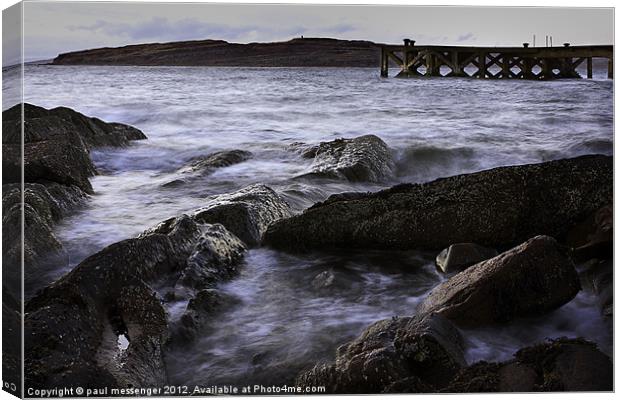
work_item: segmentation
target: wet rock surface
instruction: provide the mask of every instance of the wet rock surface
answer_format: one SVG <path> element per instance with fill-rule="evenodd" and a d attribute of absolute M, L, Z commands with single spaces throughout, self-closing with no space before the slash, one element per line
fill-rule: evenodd
<path fill-rule="evenodd" d="M 502 363 L 479 362 L 460 371 L 452 382 L 441 391 L 448 393 L 465 392 L 538 392 L 561 391 L 613 391 L 613 368 L 612 363 L 608 356 L 599 351 L 595 344 L 582 339 L 573 339 L 561 338 L 518 350 L 513 359 Z"/>
<path fill-rule="evenodd" d="M 327 393 L 372 393 L 389 392 L 413 385 L 421 389 L 436 389 L 445 386 L 466 363 L 463 356 L 462 339 L 457 329 L 447 320 L 439 315 L 429 315 L 422 317 L 409 317 L 395 318 L 379 321 L 369 327 L 356 339 L 350 343 L 339 348 L 335 364 L 319 364 L 297 377 L 298 385 L 309 385 L 326 386 Z"/>
<path fill-rule="evenodd" d="M 17 105 L 3 112 L 3 242 L 4 248 L 3 261 L 9 263 L 18 262 L 21 249 L 20 198 L 20 189 L 22 162 L 24 171 L 24 260 L 27 265 L 34 268 L 43 255 L 59 255 L 64 249 L 53 233 L 52 226 L 86 200 L 94 192 L 88 179 L 98 173 L 89 155 L 90 148 L 105 146 L 127 146 L 131 140 L 147 139 L 145 135 L 137 129 L 127 125 L 104 122 L 95 118 L 90 118 L 68 108 L 62 107 L 49 110 L 26 103 L 23 107 L 24 119 L 24 146 L 23 161 L 21 156 L 22 104 Z"/>
<path fill-rule="evenodd" d="M 263 235 L 269 225 L 278 220 L 292 215 L 289 205 L 274 191 L 265 185 L 258 184 L 249 186 L 233 193 L 220 195 L 212 197 L 206 206 L 196 211 L 193 216 L 197 221 L 205 223 L 219 223 L 242 240 L 247 246 L 255 246 L 260 243 Z"/>
<path fill-rule="evenodd" d="M 162 185 L 162 187 L 175 188 L 190 183 L 197 178 L 209 175 L 219 169 L 234 165 L 251 159 L 254 155 L 250 152 L 241 150 L 231 150 L 227 151 L 222 151 L 214 153 L 201 157 L 197 157 L 191 160 L 188 165 L 181 168 L 176 172 L 185 176 L 184 177 L 170 181 Z"/>
<path fill-rule="evenodd" d="M 457 243 L 459 244 L 454 244 L 443 250 L 436 258 L 436 266 L 438 270 L 444 273 L 451 273 L 461 271 L 475 264 L 493 257 L 497 255 L 497 250 L 478 245 L 474 243 Z"/>
<path fill-rule="evenodd" d="M 572 300 L 581 288 L 577 272 L 573 263 L 566 253 L 567 249 L 560 246 L 555 239 L 547 236 L 537 236 L 520 245 L 493 258 L 475 265 L 456 275 L 434 288 L 420 305 L 417 310 L 419 314 L 432 313 L 439 313 L 461 326 L 475 327 L 490 324 L 507 322 L 517 317 L 544 314 Z"/>
<path fill-rule="evenodd" d="M 394 163 L 391 153 L 386 143 L 375 135 L 366 135 L 351 139 L 338 139 L 301 150 L 303 158 L 314 158 L 309 172 L 297 178 L 321 178 L 347 180 L 354 182 L 378 182 L 388 179 L 393 173 Z"/>
<path fill-rule="evenodd" d="M 26 348 L 26 374 L 29 386 L 44 388 L 66 385 L 89 387 L 143 387 L 164 385 L 167 381 L 163 357 L 164 346 L 169 337 L 167 315 L 161 300 L 154 289 L 164 282 L 176 282 L 188 270 L 221 268 L 226 276 L 242 247 L 238 239 L 233 244 L 230 234 L 221 226 L 199 224 L 186 215 L 165 221 L 136 238 L 116 243 L 89 257 L 61 279 L 43 290 L 26 305 L 25 331 L 28 342 Z M 116 345 L 121 334 L 130 342 L 126 349 L 121 349 Z"/>
<path fill-rule="evenodd" d="M 415 249 L 439 250 L 454 243 L 469 242 L 500 249 L 516 245 L 538 234 L 560 237 L 581 220 L 611 202 L 613 159 L 607 156 L 584 156 L 575 158 L 521 166 L 502 167 L 476 173 L 454 176 L 423 184 L 403 184 L 374 194 L 358 193 L 332 197 L 311 207 L 301 214 L 272 224 L 265 235 L 265 243 L 275 248 L 290 250 L 338 248 Z"/>

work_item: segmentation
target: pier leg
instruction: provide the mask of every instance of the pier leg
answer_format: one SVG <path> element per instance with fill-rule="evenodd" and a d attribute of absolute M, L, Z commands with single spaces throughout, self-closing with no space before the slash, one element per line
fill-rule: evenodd
<path fill-rule="evenodd" d="M 388 77 L 388 67 L 389 63 L 388 58 L 387 51 L 384 47 L 381 50 L 381 71 L 380 73 L 381 77 L 386 78 Z"/>
<path fill-rule="evenodd" d="M 459 54 L 457 51 L 453 51 L 451 55 L 451 64 L 450 66 L 452 70 L 452 76 L 460 77 L 464 76 L 464 75 L 459 62 Z"/>
<path fill-rule="evenodd" d="M 477 78 L 483 79 L 486 78 L 487 67 L 486 60 L 487 56 L 486 53 L 480 53 L 478 57 L 479 70 L 478 71 Z"/>
<path fill-rule="evenodd" d="M 502 72 L 501 76 L 504 80 L 510 78 L 510 74 L 509 65 L 510 56 L 508 56 L 505 54 L 503 55 L 502 56 L 502 65 L 501 63 L 502 68 Z"/>
<path fill-rule="evenodd" d="M 433 76 L 434 64 L 434 58 L 432 54 L 428 53 L 425 57 L 426 71 L 425 75 L 428 76 Z"/>
<path fill-rule="evenodd" d="M 542 68 L 542 72 L 541 77 L 543 80 L 547 80 L 552 79 L 552 73 L 551 69 L 550 60 L 546 58 L 545 58 L 541 60 Z"/>
<path fill-rule="evenodd" d="M 523 67 L 522 75 L 523 79 L 531 79 L 533 78 L 532 73 L 532 64 L 531 59 L 527 58 L 524 58 L 522 63 Z"/>
<path fill-rule="evenodd" d="M 608 79 L 613 79 L 613 60 L 614 59 L 610 58 L 608 60 Z"/>
<path fill-rule="evenodd" d="M 410 73 L 408 65 L 411 59 L 411 55 L 412 55 L 409 49 L 409 45 L 404 47 L 403 56 L 403 64 L 402 73 L 406 74 L 406 76 L 410 76 Z"/>
<path fill-rule="evenodd" d="M 593 75 L 593 68 L 592 57 L 588 57 L 587 60 L 587 77 L 588 79 L 592 79 Z"/>

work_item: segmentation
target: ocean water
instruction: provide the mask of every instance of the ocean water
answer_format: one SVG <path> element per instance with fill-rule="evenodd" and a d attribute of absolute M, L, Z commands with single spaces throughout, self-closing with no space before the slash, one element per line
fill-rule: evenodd
<path fill-rule="evenodd" d="M 97 149 L 91 154 L 101 174 L 91 180 L 96 193 L 87 204 L 56 227 L 56 233 L 68 250 L 68 258 L 27 279 L 32 292 L 64 274 L 85 257 L 114 242 L 131 237 L 169 217 L 200 207 L 208 196 L 233 191 L 254 183 L 264 183 L 279 192 L 298 212 L 333 193 L 348 191 L 373 191 L 402 182 L 423 182 L 446 176 L 499 166 L 538 162 L 593 153 L 613 154 L 613 82 L 598 74 L 594 80 L 572 80 L 545 82 L 462 79 L 380 79 L 378 69 L 245 68 L 26 66 L 24 89 L 25 101 L 45 107 L 66 106 L 93 117 L 130 124 L 142 130 L 150 138 L 123 149 Z M 333 359 L 337 347 L 358 335 L 369 323 L 396 315 L 411 315 L 426 293 L 443 279 L 434 271 L 434 254 L 411 252 L 318 253 L 300 256 L 280 253 L 267 249 L 253 249 L 247 255 L 239 276 L 219 287 L 232 301 L 215 313 L 197 342 L 169 353 L 167 362 L 172 383 L 282 383 L 317 361 Z M 570 303 L 543 318 L 518 321 L 505 327 L 465 332 L 469 360 L 504 360 L 520 347 L 556 336 L 585 336 L 597 342 L 608 353 L 611 349 L 611 328 L 600 318 L 594 297 L 582 292 Z M 393 180 L 379 184 L 353 184 L 345 182 L 302 183 L 291 178 L 306 171 L 311 162 L 290 149 L 294 142 L 312 143 L 373 133 L 390 145 L 398 166 Z M 183 187 L 171 189 L 161 185 L 179 177 L 176 171 L 193 157 L 227 149 L 251 150 L 253 159 L 221 170 Z M 338 284 L 335 290 L 315 289 L 313 279 L 325 270 L 337 272 Z M 169 310 L 174 320 L 183 309 L 183 304 Z M 5 90 L 12 81 L 5 79 Z"/>

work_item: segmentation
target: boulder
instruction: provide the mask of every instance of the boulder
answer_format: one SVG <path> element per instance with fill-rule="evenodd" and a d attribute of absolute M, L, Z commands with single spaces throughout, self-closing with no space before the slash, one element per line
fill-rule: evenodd
<path fill-rule="evenodd" d="M 28 387 L 47 388 L 62 386 L 81 386 L 85 388 L 112 387 L 152 387 L 165 385 L 167 381 L 162 351 L 169 336 L 167 316 L 160 299 L 153 288 L 178 280 L 188 268 L 215 268 L 218 262 L 231 262 L 231 256 L 237 249 L 228 249 L 220 237 L 210 242 L 206 237 L 211 233 L 227 236 L 222 227 L 199 224 L 186 215 L 165 221 L 136 238 L 118 242 L 87 258 L 65 276 L 41 291 L 27 303 L 25 322 L 25 367 Z M 127 348 L 118 347 L 121 335 L 130 343 Z M 220 265 L 226 270 L 230 265 Z"/>
<path fill-rule="evenodd" d="M 194 250 L 187 260 L 187 265 L 181 274 L 179 281 L 183 286 L 198 289 L 202 289 L 207 287 L 218 281 L 229 278 L 236 274 L 237 270 L 237 265 L 243 257 L 247 247 L 234 235 L 230 232 L 221 224 L 215 224 L 206 226 L 203 233 L 197 242 Z"/>
<path fill-rule="evenodd" d="M 241 163 L 253 157 L 251 152 L 239 150 L 232 150 L 230 151 L 220 151 L 206 156 L 194 158 L 190 161 L 189 165 L 180 168 L 177 172 L 184 175 L 182 178 L 178 178 L 160 185 L 165 188 L 176 188 L 190 183 L 197 178 L 202 176 L 206 176 L 213 173 L 218 169 Z"/>
<path fill-rule="evenodd" d="M 25 222 L 23 240 L 24 263 L 28 268 L 28 273 L 33 273 L 43 256 L 63 253 L 63 247 L 54 234 L 52 226 L 73 209 L 85 200 L 86 194 L 76 186 L 67 186 L 47 181 L 46 184 L 24 183 L 24 218 Z M 5 184 L 3 188 L 3 264 L 8 265 L 20 265 L 22 246 L 21 217 L 21 192 L 19 184 Z M 13 270 L 9 268 L 5 270 L 7 277 L 13 275 L 21 277 L 20 267 Z"/>
<path fill-rule="evenodd" d="M 269 225 L 278 220 L 292 215 L 288 204 L 272 189 L 264 185 L 256 184 L 247 187 L 235 192 L 212 197 L 206 206 L 196 211 L 193 216 L 198 222 L 215 224 L 219 223 L 242 240 L 247 246 L 255 246 L 260 243 L 263 235 Z"/>
<path fill-rule="evenodd" d="M 199 330 L 208 322 L 211 316 L 224 306 L 229 306 L 239 301 L 231 296 L 227 296 L 217 289 L 210 288 L 198 291 L 195 296 L 188 303 L 186 310 L 182 316 L 173 336 L 170 344 L 171 346 L 180 345 L 185 345 L 197 338 Z"/>
<path fill-rule="evenodd" d="M 519 350 L 512 359 L 501 363 L 489 363 L 482 361 L 461 370 L 449 385 L 440 391 L 447 393 L 472 392 L 533 392 L 566 391 L 574 392 L 587 391 L 613 391 L 613 366 L 611 360 L 606 355 L 599 351 L 596 345 L 583 339 L 575 339 L 559 338 Z"/>
<path fill-rule="evenodd" d="M 129 145 L 129 141 L 146 139 L 145 135 L 139 130 L 131 126 L 117 123 L 107 123 L 95 118 L 91 118 L 66 107 L 60 107 L 52 109 L 47 109 L 30 104 L 24 102 L 24 142 L 29 143 L 67 138 L 75 135 L 79 138 L 77 142 L 89 148 L 109 146 L 120 147 Z M 19 144 L 21 140 L 21 103 L 3 112 L 3 143 Z"/>
<path fill-rule="evenodd" d="M 593 293 L 598 296 L 598 304 L 603 315 L 610 318 L 613 316 L 613 259 L 604 260 L 593 259 L 586 263 L 584 269 L 580 275 L 582 284 L 585 290 Z"/>
<path fill-rule="evenodd" d="M 436 266 L 439 271 L 445 273 L 459 272 L 475 264 L 493 257 L 498 254 L 496 250 L 475 244 L 476 243 L 458 243 L 452 245 L 440 252 L 436 259 Z"/>
<path fill-rule="evenodd" d="M 347 180 L 354 182 L 378 182 L 388 179 L 393 174 L 394 164 L 392 155 L 386 143 L 375 135 L 366 135 L 351 139 L 339 139 L 329 142 L 323 142 L 316 146 L 302 151 L 302 157 L 307 158 L 315 158 L 308 173 L 302 175 L 297 178 L 321 178 Z"/>
<path fill-rule="evenodd" d="M 418 307 L 418 314 L 438 313 L 461 326 L 474 327 L 489 324 L 507 322 L 517 317 L 543 314 L 557 308 L 573 299 L 580 289 L 579 277 L 573 263 L 561 246 L 553 238 L 546 236 L 537 236 L 520 245 L 493 258 L 475 265 L 456 275 L 434 288 Z"/>
<path fill-rule="evenodd" d="M 613 255 L 613 205 L 606 205 L 590 215 L 571 229 L 568 233 L 566 240 L 567 244 L 573 248 L 573 255 L 577 260 L 582 261 L 595 258 L 602 259 L 611 259 Z"/>
<path fill-rule="evenodd" d="M 303 386 L 326 386 L 327 393 L 377 393 L 394 390 L 395 386 L 411 385 L 411 378 L 414 377 L 415 387 L 436 389 L 447 385 L 455 375 L 465 364 L 462 345 L 462 339 L 457 329 L 447 320 L 439 315 L 429 315 L 421 317 L 413 317 L 395 318 L 379 321 L 367 328 L 359 337 L 349 344 L 340 347 L 334 364 L 320 364 L 299 375 L 297 384 Z"/>
<path fill-rule="evenodd" d="M 251 152 L 240 150 L 233 150 L 229 151 L 222 151 L 210 154 L 204 157 L 200 157 L 192 159 L 189 165 L 180 169 L 179 172 L 184 173 L 193 173 L 197 172 L 203 175 L 212 173 L 214 170 L 240 163 L 249 159 L 253 156 Z"/>
<path fill-rule="evenodd" d="M 362 193 L 331 197 L 290 218 L 278 221 L 270 226 L 264 238 L 266 244 L 279 249 L 294 250 L 322 249 L 333 247 L 389 249 L 418 249 L 439 250 L 454 243 L 473 242 L 483 246 L 495 248 L 508 248 L 539 234 L 560 237 L 579 221 L 612 201 L 613 189 L 613 158 L 606 156 L 585 156 L 576 158 L 529 165 L 502 167 L 476 173 L 449 177 L 422 184 L 405 184 L 375 193 Z"/>
<path fill-rule="evenodd" d="M 89 154 L 91 148 L 101 146 L 125 146 L 132 140 L 146 139 L 145 135 L 135 128 L 121 124 L 104 122 L 95 118 L 90 118 L 64 107 L 49 110 L 29 104 L 23 104 L 24 120 L 22 124 L 22 104 L 3 111 L 3 240 L 3 262 L 12 265 L 21 262 L 21 201 L 20 182 L 24 180 L 25 223 L 24 230 L 24 262 L 30 268 L 35 267 L 43 255 L 62 252 L 62 246 L 54 235 L 52 225 L 85 200 L 94 191 L 88 179 L 97 173 Z M 23 159 L 21 153 L 23 125 Z"/>
<path fill-rule="evenodd" d="M 61 107 L 50 110 L 28 104 L 23 104 L 24 110 L 23 132 L 24 150 L 22 159 L 20 150 L 21 144 L 21 103 L 3 112 L 3 183 L 16 183 L 21 181 L 21 169 L 23 160 L 24 182 L 36 182 L 49 181 L 67 185 L 75 185 L 87 193 L 93 193 L 88 178 L 96 174 L 96 169 L 89 156 L 89 148 L 105 146 L 127 146 L 130 140 L 147 139 L 142 132 L 130 126 L 116 123 L 107 123 L 95 118 L 90 118 L 65 107 Z"/>

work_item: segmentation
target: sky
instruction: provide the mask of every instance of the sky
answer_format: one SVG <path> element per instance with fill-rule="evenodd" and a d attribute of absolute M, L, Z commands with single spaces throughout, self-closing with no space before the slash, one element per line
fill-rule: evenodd
<path fill-rule="evenodd" d="M 220 39 L 237 43 L 282 41 L 301 36 L 310 37 L 333 37 L 345 39 L 361 39 L 387 43 L 401 43 L 406 36 L 421 44 L 501 46 L 520 46 L 524 42 L 531 42 L 533 33 L 537 38 L 537 45 L 544 44 L 545 35 L 552 35 L 554 44 L 569 42 L 573 44 L 613 44 L 613 10 L 609 8 L 539 8 L 380 6 L 292 5 L 259 5 L 164 3 L 107 3 L 27 2 L 24 6 L 24 57 L 27 61 L 49 59 L 63 52 L 101 47 L 112 47 L 139 43 L 202 39 Z M 7 65 L 13 57 L 19 59 L 18 54 L 14 52 L 3 57 L 3 65 Z"/>

